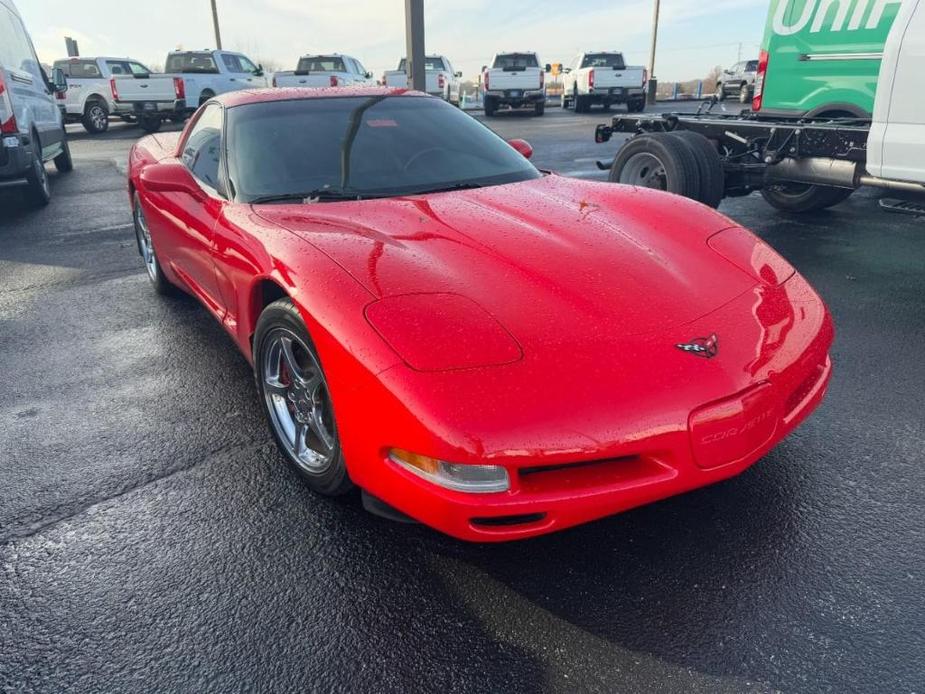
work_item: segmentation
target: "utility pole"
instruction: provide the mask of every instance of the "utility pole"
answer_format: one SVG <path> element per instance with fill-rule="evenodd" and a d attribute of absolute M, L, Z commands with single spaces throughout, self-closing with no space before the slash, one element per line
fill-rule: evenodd
<path fill-rule="evenodd" d="M 424 11 L 423 0 L 405 0 L 406 38 L 406 71 L 408 75 L 408 82 L 410 89 L 426 92 L 425 52 Z"/>
<path fill-rule="evenodd" d="M 216 0 L 211 0 L 211 5 L 216 45 L 216 49 L 220 50 L 222 49 L 222 45 L 219 22 L 217 9 Z"/>
<path fill-rule="evenodd" d="M 648 95 L 647 100 L 650 105 L 655 105 L 658 84 L 655 75 L 655 64 L 657 40 L 660 6 L 660 0 L 654 0 L 653 22 L 649 69 Z"/>

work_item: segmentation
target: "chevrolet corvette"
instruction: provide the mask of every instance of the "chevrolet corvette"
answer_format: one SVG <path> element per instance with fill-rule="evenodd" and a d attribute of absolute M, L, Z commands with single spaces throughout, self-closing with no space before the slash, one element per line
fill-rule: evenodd
<path fill-rule="evenodd" d="M 182 133 L 150 135 L 133 146 L 129 164 L 129 192 L 139 252 L 155 292 L 182 290 L 196 297 L 227 331 L 253 367 L 259 399 L 282 455 L 317 493 L 339 496 L 359 487 L 369 507 L 407 517 L 471 542 L 511 540 L 560 530 L 732 477 L 762 458 L 820 404 L 831 376 L 832 323 L 823 301 L 790 264 L 750 232 L 710 208 L 660 191 L 572 179 L 539 170 L 530 163 L 531 147 L 522 140 L 506 142 L 476 120 L 436 98 L 405 89 L 361 88 L 238 91 L 203 104 Z"/>

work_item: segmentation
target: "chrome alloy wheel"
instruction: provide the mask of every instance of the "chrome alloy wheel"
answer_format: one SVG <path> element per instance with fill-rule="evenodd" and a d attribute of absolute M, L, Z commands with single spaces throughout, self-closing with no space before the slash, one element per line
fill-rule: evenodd
<path fill-rule="evenodd" d="M 641 152 L 630 157 L 620 173 L 619 183 L 661 190 L 667 190 L 667 176 L 665 166 L 655 155 L 645 152 Z"/>
<path fill-rule="evenodd" d="M 135 198 L 134 211 L 135 229 L 139 247 L 142 256 L 148 273 L 152 281 L 157 281 L 157 262 L 149 229 L 147 225 L 142 207 L 137 194 Z"/>
<path fill-rule="evenodd" d="M 313 352 L 296 334 L 285 328 L 275 328 L 267 336 L 260 371 L 266 403 L 273 426 L 279 439 L 294 462 L 307 473 L 320 475 L 330 467 L 338 452 L 337 434 L 326 380 Z"/>
<path fill-rule="evenodd" d="M 93 104 L 88 110 L 87 114 L 89 119 L 95 130 L 100 131 L 104 130 L 108 123 L 108 116 L 106 111 L 98 104 Z"/>

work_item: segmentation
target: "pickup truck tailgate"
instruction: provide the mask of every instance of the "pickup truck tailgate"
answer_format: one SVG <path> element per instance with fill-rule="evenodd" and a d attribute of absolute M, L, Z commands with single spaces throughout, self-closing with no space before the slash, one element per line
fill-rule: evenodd
<path fill-rule="evenodd" d="M 634 67 L 629 67 L 621 69 L 599 67 L 594 69 L 594 89 L 607 89 L 617 87 L 641 87 L 643 84 L 644 73 L 642 68 Z"/>
<path fill-rule="evenodd" d="M 331 86 L 331 76 L 336 74 L 334 73 L 319 72 L 304 74 L 298 74 L 291 72 L 279 73 L 275 76 L 277 86 L 282 87 L 297 87 L 320 88 Z M 342 81 L 345 76 L 341 76 Z"/>
<path fill-rule="evenodd" d="M 488 71 L 489 81 L 489 87 L 490 91 L 501 90 L 541 90 L 541 71 L 537 68 L 515 69 L 503 69 L 495 68 Z"/>
<path fill-rule="evenodd" d="M 114 79 L 118 96 L 116 100 L 120 102 L 173 102 L 177 97 L 175 84 L 172 76 L 157 76 L 153 75 L 145 78 L 139 77 L 118 77 Z"/>

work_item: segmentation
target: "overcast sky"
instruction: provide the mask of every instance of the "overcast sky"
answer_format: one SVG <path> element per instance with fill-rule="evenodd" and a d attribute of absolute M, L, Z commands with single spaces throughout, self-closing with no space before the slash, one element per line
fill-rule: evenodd
<path fill-rule="evenodd" d="M 623 49 L 630 64 L 647 64 L 653 0 L 585 0 L 579 3 L 566 0 L 425 0 L 426 51 L 446 54 L 469 79 L 500 50 L 536 50 L 544 62 L 568 61 L 581 50 Z M 258 61 L 275 61 L 285 69 L 293 69 L 299 55 L 309 52 L 340 52 L 356 56 L 378 76 L 384 69 L 394 69 L 404 52 L 404 0 L 218 0 L 224 47 L 245 52 Z M 44 63 L 64 56 L 64 35 L 78 39 L 82 55 L 104 54 L 133 57 L 151 65 L 163 66 L 168 49 L 213 47 L 210 0 L 154 0 L 146 3 L 123 0 L 16 0 Z M 704 77 L 714 65 L 735 62 L 742 42 L 743 58 L 756 57 L 770 0 L 663 0 L 656 73 L 664 82 Z"/>

